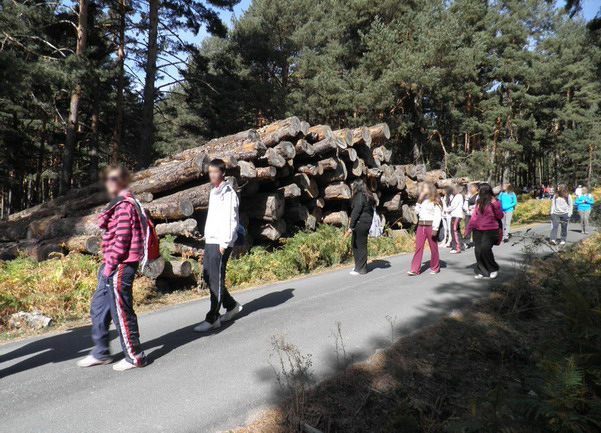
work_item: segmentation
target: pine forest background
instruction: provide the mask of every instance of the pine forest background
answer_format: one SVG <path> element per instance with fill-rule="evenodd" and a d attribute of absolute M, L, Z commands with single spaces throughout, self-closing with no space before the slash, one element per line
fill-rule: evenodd
<path fill-rule="evenodd" d="M 241 16 L 223 24 L 218 12 L 232 9 L 240 0 L 82 0 L 76 1 L 0 0 L 0 189 L 2 217 L 98 179 L 101 168 L 114 160 L 136 169 L 148 166 L 154 159 L 217 137 L 294 115 L 313 124 L 351 127 L 387 121 L 391 129 L 395 163 L 425 162 L 430 168 L 446 168 L 452 175 L 532 186 L 542 183 L 594 183 L 599 181 L 601 117 L 601 17 L 585 22 L 580 12 L 581 2 L 570 0 L 560 6 L 551 0 L 254 0 Z M 197 34 L 203 28 L 211 35 L 195 46 L 182 34 Z"/>

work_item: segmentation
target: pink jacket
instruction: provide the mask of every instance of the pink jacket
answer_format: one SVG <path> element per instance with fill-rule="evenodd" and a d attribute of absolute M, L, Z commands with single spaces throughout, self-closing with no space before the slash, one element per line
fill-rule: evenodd
<path fill-rule="evenodd" d="M 103 237 L 102 244 L 104 269 L 103 274 L 108 277 L 118 264 L 123 263 L 129 263 L 142 261 L 144 256 L 144 240 L 141 225 L 135 205 L 126 199 L 121 195 L 109 203 L 107 209 L 99 215 L 100 222 L 99 227 L 105 230 Z"/>
<path fill-rule="evenodd" d="M 481 230 L 479 231 L 499 229 L 500 220 L 503 218 L 503 212 L 500 201 L 496 200 L 490 205 L 485 208 L 482 213 L 477 202 L 465 231 L 468 233 L 472 230 Z"/>

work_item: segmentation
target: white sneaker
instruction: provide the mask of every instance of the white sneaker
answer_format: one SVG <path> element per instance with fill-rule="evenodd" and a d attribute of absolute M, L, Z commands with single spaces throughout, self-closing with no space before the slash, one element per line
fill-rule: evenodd
<path fill-rule="evenodd" d="M 138 368 L 137 366 L 129 362 L 126 359 L 122 359 L 122 360 L 115 364 L 112 368 L 116 371 L 126 371 L 132 369 Z"/>
<path fill-rule="evenodd" d="M 418 274 L 418 273 L 411 271 L 409 271 L 406 273 L 410 276 L 417 276 Z"/>
<path fill-rule="evenodd" d="M 452 251 L 451 249 L 450 254 L 457 254 L 461 253 L 461 251 L 453 250 Z"/>
<path fill-rule="evenodd" d="M 87 355 L 86 357 L 82 359 L 77 361 L 76 365 L 79 367 L 84 368 L 100 365 L 104 365 L 108 364 L 112 362 L 112 361 L 111 357 L 105 360 L 100 360 L 96 358 L 92 355 Z"/>
<path fill-rule="evenodd" d="M 354 276 L 359 275 L 360 275 L 357 271 L 353 270 L 349 272 L 349 274 Z"/>
<path fill-rule="evenodd" d="M 226 322 L 231 320 L 236 316 L 239 314 L 243 307 L 238 303 L 237 302 L 233 309 L 228 311 L 220 317 L 220 321 L 222 322 Z"/>
<path fill-rule="evenodd" d="M 476 279 L 483 279 L 485 278 L 484 275 L 480 274 L 477 274 L 473 277 Z"/>
<path fill-rule="evenodd" d="M 566 243 L 567 242 L 563 240 L 559 243 L 560 247 L 561 245 L 565 245 Z"/>
<path fill-rule="evenodd" d="M 498 276 L 498 271 L 495 271 L 490 273 L 490 278 L 492 279 L 496 279 Z"/>
<path fill-rule="evenodd" d="M 440 270 L 436 271 L 430 270 L 429 274 L 430 273 L 432 275 L 434 275 L 440 273 Z"/>
<path fill-rule="evenodd" d="M 207 321 L 202 322 L 194 328 L 194 332 L 205 332 L 210 330 L 219 328 L 221 325 L 221 318 L 219 318 L 213 323 L 211 323 Z"/>

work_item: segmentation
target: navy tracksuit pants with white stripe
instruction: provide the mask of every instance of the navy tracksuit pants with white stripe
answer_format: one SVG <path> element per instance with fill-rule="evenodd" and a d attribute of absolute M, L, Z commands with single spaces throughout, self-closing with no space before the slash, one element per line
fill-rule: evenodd
<path fill-rule="evenodd" d="M 133 308 L 133 296 L 132 289 L 138 263 L 126 263 L 118 265 L 108 277 L 103 276 L 104 264 L 100 267 L 98 277 L 98 285 L 91 303 L 92 337 L 95 346 L 91 354 L 96 358 L 102 360 L 106 359 L 110 356 L 109 347 L 109 327 L 111 320 L 115 324 L 126 360 L 134 365 L 141 366 L 145 365 L 146 358 L 139 341 L 139 332 L 137 318 Z"/>
<path fill-rule="evenodd" d="M 219 312 L 222 304 L 227 311 L 232 309 L 236 306 L 236 302 L 225 287 L 226 266 L 232 251 L 231 247 L 226 249 L 222 255 L 218 244 L 206 244 L 204 249 L 203 266 L 203 279 L 209 285 L 211 306 L 205 320 L 210 323 L 214 323 L 220 316 Z"/>

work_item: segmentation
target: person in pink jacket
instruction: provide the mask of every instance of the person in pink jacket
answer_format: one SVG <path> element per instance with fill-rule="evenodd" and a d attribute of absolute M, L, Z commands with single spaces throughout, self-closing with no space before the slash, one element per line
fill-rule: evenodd
<path fill-rule="evenodd" d="M 499 243 L 501 237 L 503 210 L 500 201 L 495 198 L 492 187 L 487 182 L 480 185 L 477 202 L 465 231 L 465 236 L 468 236 L 471 231 L 473 234 L 474 248 L 477 265 L 477 270 L 476 279 L 489 278 L 497 278 L 499 269 L 499 266 L 495 260 L 492 248 Z"/>

